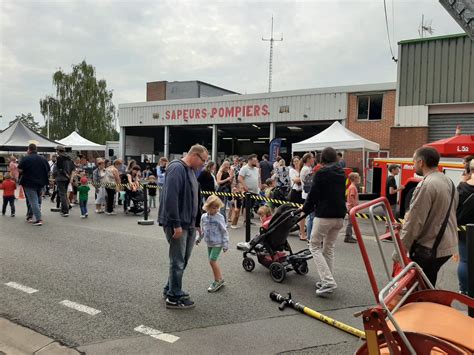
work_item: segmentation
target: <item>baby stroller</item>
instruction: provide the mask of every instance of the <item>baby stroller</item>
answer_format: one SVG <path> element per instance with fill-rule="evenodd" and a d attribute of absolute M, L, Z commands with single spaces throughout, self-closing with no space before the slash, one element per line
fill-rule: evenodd
<path fill-rule="evenodd" d="M 142 189 L 140 189 L 136 191 L 127 190 L 126 193 L 128 196 L 128 206 L 126 210 L 125 211 L 126 214 L 143 215 L 145 211 L 144 204 L 144 193 Z M 150 212 L 150 210 L 148 207 L 148 212 Z"/>
<path fill-rule="evenodd" d="M 301 212 L 297 212 L 297 209 L 289 205 L 282 205 L 276 211 L 270 222 L 269 226 L 267 230 L 261 229 L 260 234 L 247 244 L 247 249 L 243 254 L 243 260 L 242 265 L 245 271 L 251 272 L 255 267 L 255 260 L 247 255 L 255 255 L 259 263 L 269 269 L 272 279 L 276 282 L 281 283 L 285 278 L 287 272 L 294 270 L 297 274 L 304 275 L 308 273 L 308 267 L 307 260 L 312 259 L 309 249 L 304 249 L 294 254 L 287 240 L 290 231 L 292 227 L 306 216 Z"/>

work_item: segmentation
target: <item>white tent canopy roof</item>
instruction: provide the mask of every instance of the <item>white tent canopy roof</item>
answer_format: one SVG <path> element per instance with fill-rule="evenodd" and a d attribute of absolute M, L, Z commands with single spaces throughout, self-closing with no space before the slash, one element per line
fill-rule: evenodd
<path fill-rule="evenodd" d="M 316 135 L 303 141 L 292 144 L 292 152 L 303 152 L 321 150 L 327 147 L 332 147 L 337 150 L 359 150 L 378 151 L 380 148 L 379 144 L 368 140 L 354 133 L 343 126 L 337 121 L 328 128 Z"/>
<path fill-rule="evenodd" d="M 74 130 L 70 135 L 58 141 L 58 143 L 62 144 L 69 147 L 73 150 L 80 150 L 101 151 L 105 151 L 105 145 L 101 145 L 88 140 L 81 136 Z"/>

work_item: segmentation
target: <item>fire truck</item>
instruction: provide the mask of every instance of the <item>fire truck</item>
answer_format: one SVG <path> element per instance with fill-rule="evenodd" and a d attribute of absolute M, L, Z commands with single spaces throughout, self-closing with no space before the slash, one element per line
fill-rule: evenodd
<path fill-rule="evenodd" d="M 395 178 L 397 182 L 397 186 L 404 185 L 405 189 L 400 192 L 398 200 L 399 206 L 399 215 L 402 219 L 408 207 L 416 185 L 422 180 L 421 176 L 416 175 L 414 168 L 414 163 L 412 159 L 408 158 L 376 158 L 373 160 L 372 183 L 372 193 L 373 197 L 386 196 L 386 184 L 389 174 L 388 167 L 393 164 L 400 165 L 400 172 Z M 454 183 L 456 187 L 461 180 L 464 168 L 462 159 L 458 158 L 441 158 L 438 169 L 449 177 Z"/>

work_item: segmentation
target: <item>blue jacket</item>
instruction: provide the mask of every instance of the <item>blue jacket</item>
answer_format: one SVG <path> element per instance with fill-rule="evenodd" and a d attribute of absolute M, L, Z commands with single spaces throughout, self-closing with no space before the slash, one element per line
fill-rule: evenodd
<path fill-rule="evenodd" d="M 201 218 L 201 224 L 202 232 L 196 241 L 200 242 L 203 238 L 209 247 L 221 247 L 225 250 L 228 250 L 229 237 L 226 226 L 225 217 L 219 212 L 214 215 L 209 215 L 208 213 L 204 213 Z"/>
<path fill-rule="evenodd" d="M 158 219 L 159 224 L 165 227 L 169 227 L 176 228 L 180 227 L 184 229 L 192 228 L 199 225 L 201 211 L 200 207 L 199 188 L 194 170 L 189 167 L 181 160 L 174 160 L 169 165 L 166 172 L 164 183 L 160 196 L 159 214 Z"/>
<path fill-rule="evenodd" d="M 29 187 L 40 188 L 49 184 L 49 176 L 50 168 L 49 164 L 45 158 L 41 156 L 36 153 L 30 153 L 21 159 L 21 160 L 17 168 L 21 169 L 20 184 L 25 187 Z"/>

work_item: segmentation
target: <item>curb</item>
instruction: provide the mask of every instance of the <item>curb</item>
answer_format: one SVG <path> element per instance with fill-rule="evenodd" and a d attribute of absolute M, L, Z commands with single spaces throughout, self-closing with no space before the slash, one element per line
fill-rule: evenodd
<path fill-rule="evenodd" d="M 45 336 L 28 328 L 16 324 L 4 318 L 0 318 L 0 354 L 13 355 L 33 354 L 40 355 L 50 354 L 53 355 L 77 355 L 81 353 L 74 349 L 62 345 L 54 339 Z"/>

